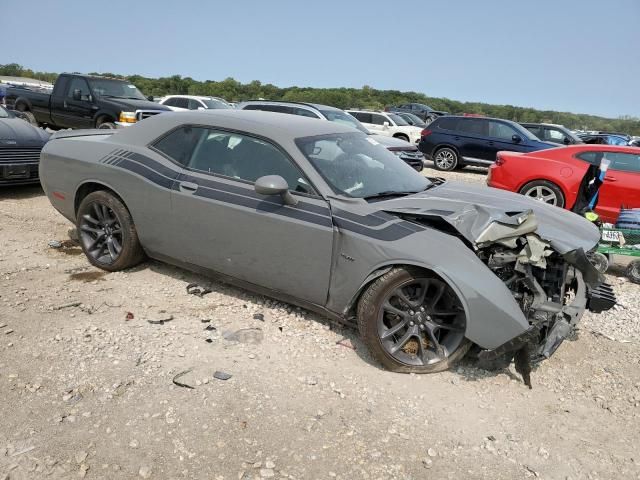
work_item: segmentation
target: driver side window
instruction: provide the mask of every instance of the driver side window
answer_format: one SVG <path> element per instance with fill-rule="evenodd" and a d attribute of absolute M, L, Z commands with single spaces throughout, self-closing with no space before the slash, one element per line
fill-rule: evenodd
<path fill-rule="evenodd" d="M 192 170 L 215 175 L 219 175 L 253 183 L 260 177 L 268 175 L 278 175 L 287 180 L 290 191 L 316 195 L 310 183 L 303 174 L 282 151 L 267 141 L 246 135 L 207 128 L 186 126 L 178 129 L 156 143 L 155 148 Z"/>
<path fill-rule="evenodd" d="M 73 98 L 74 91 L 77 90 L 80 92 L 80 100 L 85 101 L 89 100 L 90 93 L 88 85 L 85 79 L 76 77 L 72 79 L 69 86 L 67 94 L 67 98 Z"/>

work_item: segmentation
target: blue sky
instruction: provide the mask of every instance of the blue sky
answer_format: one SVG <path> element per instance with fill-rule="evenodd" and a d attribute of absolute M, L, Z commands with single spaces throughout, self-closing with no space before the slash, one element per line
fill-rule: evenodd
<path fill-rule="evenodd" d="M 280 86 L 359 87 L 366 85 L 381 89 L 412 90 L 439 97 L 613 116 L 640 114 L 640 0 L 448 0 L 444 1 L 276 0 L 267 1 L 163 0 L 2 0 L 5 21 L 0 26 L 0 63 L 18 63 L 38 71 L 92 71 L 159 76 L 178 74 L 200 80 L 233 77 L 244 83 L 255 79 Z"/>

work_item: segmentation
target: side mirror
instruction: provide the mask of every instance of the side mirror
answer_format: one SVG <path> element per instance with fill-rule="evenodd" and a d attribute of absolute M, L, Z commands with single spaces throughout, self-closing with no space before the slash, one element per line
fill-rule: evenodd
<path fill-rule="evenodd" d="M 567 137 L 565 136 L 563 140 L 563 142 L 565 145 L 569 145 L 571 142 L 571 140 Z"/>
<path fill-rule="evenodd" d="M 386 128 L 390 127 L 389 126 L 389 122 L 388 121 L 384 121 L 383 123 L 383 127 Z"/>
<path fill-rule="evenodd" d="M 517 144 L 522 142 L 522 137 L 520 135 L 514 134 L 512 137 L 512 141 Z"/>
<path fill-rule="evenodd" d="M 78 101 L 82 100 L 81 99 L 81 90 L 79 89 L 74 89 L 72 95 L 73 100 Z"/>
<path fill-rule="evenodd" d="M 147 100 L 150 101 L 154 102 L 152 101 L 154 101 L 154 97 L 151 95 L 149 96 L 147 96 Z"/>
<path fill-rule="evenodd" d="M 256 193 L 267 196 L 280 195 L 286 205 L 295 205 L 298 203 L 296 199 L 289 191 L 289 187 L 285 179 L 278 175 L 267 175 L 257 179 L 254 186 Z"/>
<path fill-rule="evenodd" d="M 198 109 L 196 110 L 204 111 L 202 110 L 207 110 L 203 107 L 201 106 L 196 108 Z"/>

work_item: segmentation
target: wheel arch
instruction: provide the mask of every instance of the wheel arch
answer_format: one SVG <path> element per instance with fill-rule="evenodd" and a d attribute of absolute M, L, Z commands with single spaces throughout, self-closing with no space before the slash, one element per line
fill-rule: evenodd
<path fill-rule="evenodd" d="M 460 154 L 459 149 L 455 146 L 451 144 L 447 143 L 440 143 L 434 147 L 432 151 L 432 155 L 436 155 L 438 151 L 444 148 L 449 148 L 453 150 L 457 154 L 458 158 L 458 162 L 460 162 L 461 158 L 462 158 Z"/>
<path fill-rule="evenodd" d="M 32 111 L 32 107 L 31 103 L 27 98 L 23 97 L 17 97 L 14 102 L 14 109 L 17 110 L 21 112 L 30 112 Z"/>
<path fill-rule="evenodd" d="M 117 119 L 115 115 L 111 112 L 110 112 L 103 110 L 97 113 L 94 118 L 94 125 L 96 128 L 102 123 L 107 122 L 111 122 L 113 123 L 117 121 Z"/>
<path fill-rule="evenodd" d="M 575 196 L 569 197 L 567 191 L 566 187 L 562 184 L 557 182 L 557 179 L 552 179 L 548 177 L 544 176 L 535 176 L 537 177 L 527 179 L 523 181 L 517 186 L 516 193 L 520 194 L 520 192 L 527 184 L 538 181 L 543 181 L 551 183 L 559 189 L 564 197 L 565 204 L 564 208 L 566 209 L 572 207 L 575 200 Z"/>
<path fill-rule="evenodd" d="M 408 142 L 409 140 L 409 135 L 401 132 L 396 132 L 398 133 L 393 134 L 393 138 L 398 138 L 407 139 Z"/>
<path fill-rule="evenodd" d="M 122 195 L 120 195 L 116 189 L 102 181 L 88 180 L 79 185 L 74 196 L 74 216 L 76 216 L 81 202 L 88 195 L 96 191 L 106 191 L 112 194 L 118 198 L 129 212 L 131 214 L 128 206 Z"/>
<path fill-rule="evenodd" d="M 369 274 L 365 278 L 349 302 L 343 313 L 346 318 L 350 318 L 354 314 L 361 297 L 368 287 L 377 279 L 387 273 L 394 268 L 398 268 L 407 267 L 420 269 L 434 274 L 438 277 L 453 289 L 460 300 L 465 311 L 466 318 L 469 318 L 470 308 L 460 288 L 440 269 L 437 266 L 410 260 L 396 260 L 386 262 L 373 268 Z"/>

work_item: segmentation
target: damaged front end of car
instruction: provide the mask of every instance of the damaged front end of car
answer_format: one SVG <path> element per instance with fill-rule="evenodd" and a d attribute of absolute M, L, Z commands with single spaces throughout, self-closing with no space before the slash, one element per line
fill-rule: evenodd
<path fill-rule="evenodd" d="M 480 351 L 478 358 L 488 362 L 499 359 L 509 362 L 513 359 L 517 370 L 523 377 L 525 384 L 531 388 L 530 375 L 532 364 L 550 357 L 564 340 L 571 335 L 586 309 L 598 313 L 613 307 L 616 302 L 612 288 L 604 282 L 604 278 L 589 261 L 582 246 L 570 250 L 570 242 L 559 241 L 558 231 L 546 230 L 549 234 L 546 239 L 545 229 L 540 227 L 536 213 L 532 210 L 499 213 L 476 205 L 469 205 L 456 212 L 423 212 L 412 219 L 439 229 L 445 221 L 448 229 L 453 228 L 461 238 L 505 285 L 513 295 L 529 324 L 528 330 L 494 349 Z"/>

